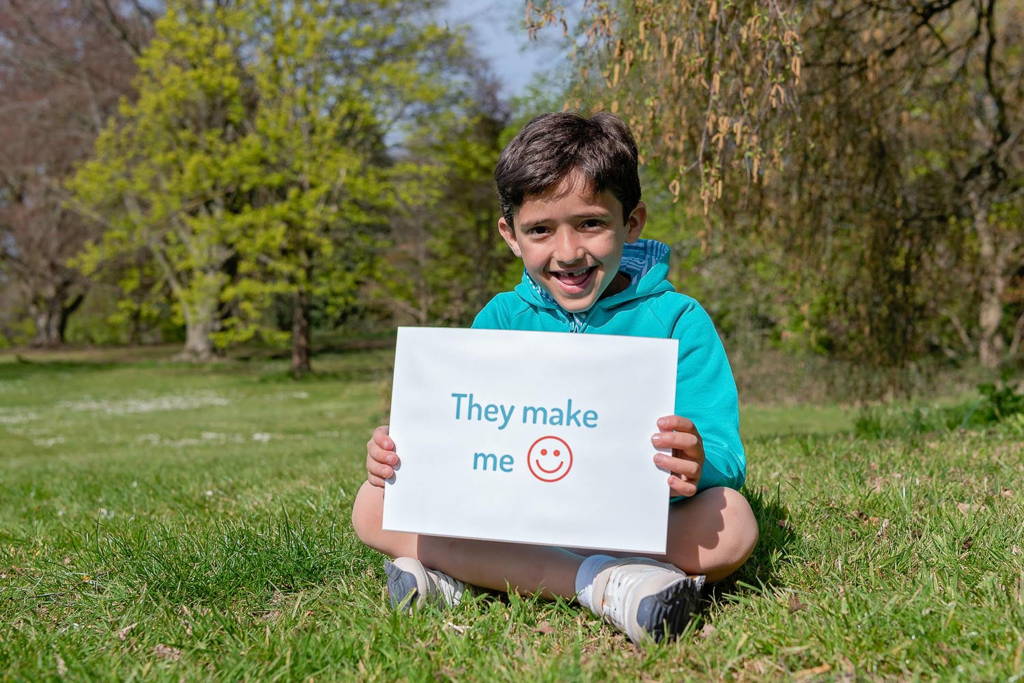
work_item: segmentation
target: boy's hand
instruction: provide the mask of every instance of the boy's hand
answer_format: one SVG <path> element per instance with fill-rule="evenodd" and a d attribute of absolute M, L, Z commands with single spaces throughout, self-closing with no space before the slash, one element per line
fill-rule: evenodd
<path fill-rule="evenodd" d="M 367 454 L 366 465 L 368 482 L 374 486 L 383 487 L 386 480 L 392 477 L 399 463 L 399 459 L 395 451 L 395 445 L 389 434 L 389 428 L 386 424 L 375 429 L 371 438 L 367 443 Z"/>
<path fill-rule="evenodd" d="M 672 415 L 660 418 L 657 424 L 660 431 L 652 436 L 652 443 L 657 448 L 672 449 L 672 455 L 657 452 L 654 457 L 655 464 L 660 468 L 669 472 L 668 484 L 672 495 L 691 496 L 697 493 L 697 484 L 700 478 L 705 457 L 702 440 L 696 427 L 692 421 L 684 417 Z"/>

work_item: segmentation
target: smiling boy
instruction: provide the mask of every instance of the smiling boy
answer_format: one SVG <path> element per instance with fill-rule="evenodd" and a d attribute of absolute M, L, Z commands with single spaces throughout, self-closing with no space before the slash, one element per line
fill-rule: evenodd
<path fill-rule="evenodd" d="M 749 504 L 738 490 L 745 477 L 745 460 L 739 435 L 736 389 L 725 353 L 710 318 L 695 300 L 675 291 L 667 279 L 669 247 L 652 240 L 639 240 L 647 217 L 637 173 L 637 147 L 626 125 L 609 113 L 586 118 L 571 113 L 545 114 L 528 123 L 503 150 L 495 171 L 502 215 L 498 222 L 500 235 L 524 265 L 523 281 L 513 291 L 499 294 L 475 317 L 474 328 L 570 332 L 674 338 L 679 341 L 675 414 L 659 418 L 651 445 L 672 453 L 654 452 L 650 465 L 668 472 L 666 495 L 671 496 L 666 555 L 647 557 L 620 557 L 559 548 L 428 536 L 382 530 L 383 486 L 399 465 L 398 449 L 384 426 L 376 429 L 367 445 L 367 481 L 359 490 L 353 512 L 353 526 L 363 542 L 396 560 L 386 563 L 389 591 L 394 605 L 457 602 L 467 584 L 498 590 L 573 599 L 621 629 L 634 641 L 676 635 L 686 626 L 707 581 L 722 580 L 745 562 L 757 541 L 757 525 Z M 627 386 L 623 393 L 643 392 L 642 386 Z"/>

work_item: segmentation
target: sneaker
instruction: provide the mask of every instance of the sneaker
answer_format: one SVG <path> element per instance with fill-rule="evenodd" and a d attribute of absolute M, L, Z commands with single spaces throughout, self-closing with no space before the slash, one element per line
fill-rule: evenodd
<path fill-rule="evenodd" d="M 683 631 L 699 603 L 705 580 L 703 575 L 690 577 L 674 566 L 645 558 L 628 558 L 610 563 L 597 574 L 593 582 L 592 608 L 595 613 L 624 631 L 632 641 L 638 643 L 644 640 L 660 641 L 666 637 L 677 635 Z"/>
<path fill-rule="evenodd" d="M 465 589 L 465 584 L 439 571 L 425 568 L 418 559 L 407 557 L 400 557 L 390 561 L 386 561 L 384 567 L 387 577 L 387 583 L 391 605 L 395 608 L 404 611 L 429 603 L 441 606 L 453 606 L 458 604 Z"/>

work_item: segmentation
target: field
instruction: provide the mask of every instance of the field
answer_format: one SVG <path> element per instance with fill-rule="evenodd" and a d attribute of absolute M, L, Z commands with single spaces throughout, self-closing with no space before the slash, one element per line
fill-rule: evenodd
<path fill-rule="evenodd" d="M 0 356 L 0 679 L 314 679 L 509 680 L 734 678 L 1017 680 L 1024 670 L 1024 418 L 967 429 L 924 428 L 853 430 L 855 411 L 838 406 L 745 406 L 743 417 L 750 475 L 746 489 L 760 518 L 761 541 L 755 555 L 734 580 L 719 588 L 690 632 L 672 643 L 639 647 L 572 604 L 479 595 L 450 611 L 425 610 L 411 616 L 396 615 L 387 604 L 380 556 L 362 547 L 351 531 L 348 514 L 362 475 L 365 440 L 386 414 L 390 362 L 388 351 L 356 351 L 318 358 L 318 374 L 301 382 L 287 379 L 281 361 L 226 361 L 208 368 L 171 363 L 159 352 L 129 360 L 86 355 Z"/>

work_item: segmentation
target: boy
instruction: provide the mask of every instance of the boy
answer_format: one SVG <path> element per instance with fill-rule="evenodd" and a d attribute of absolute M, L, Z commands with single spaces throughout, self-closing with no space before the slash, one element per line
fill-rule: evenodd
<path fill-rule="evenodd" d="M 383 487 L 398 465 L 398 449 L 385 426 L 377 428 L 367 445 L 367 480 L 358 493 L 353 512 L 353 526 L 363 542 L 396 560 L 385 564 L 392 604 L 457 603 L 466 584 L 504 591 L 573 599 L 620 628 L 635 642 L 680 633 L 696 606 L 705 580 L 714 582 L 730 574 L 747 559 L 757 539 L 757 523 L 745 498 L 737 491 L 745 478 L 745 461 L 739 436 L 736 389 L 724 350 L 709 318 L 696 301 L 676 292 L 666 280 L 668 247 L 652 240 L 638 240 L 646 220 L 637 171 L 637 147 L 625 124 L 608 113 L 587 119 L 568 112 L 535 117 L 503 150 L 495 171 L 502 215 L 497 224 L 502 238 L 524 263 L 525 275 L 515 291 L 496 295 L 475 318 L 474 328 L 553 331 L 678 338 L 676 415 L 659 418 L 651 445 L 673 453 L 654 453 L 652 465 L 669 472 L 667 495 L 671 495 L 666 555 L 654 557 L 620 557 L 559 548 L 437 537 L 381 530 Z M 510 362 L 529 362 L 529 349 L 510 348 Z M 643 391 L 642 387 L 623 387 L 623 391 Z"/>

